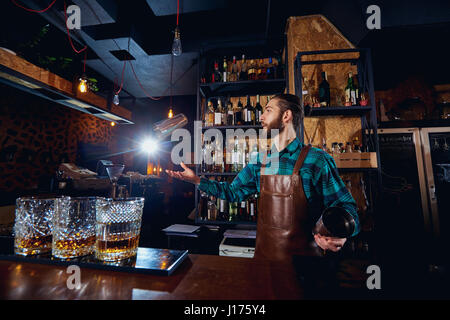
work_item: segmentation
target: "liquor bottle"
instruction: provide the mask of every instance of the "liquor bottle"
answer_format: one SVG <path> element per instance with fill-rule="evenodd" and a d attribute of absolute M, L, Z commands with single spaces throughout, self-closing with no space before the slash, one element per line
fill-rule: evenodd
<path fill-rule="evenodd" d="M 221 144 L 220 144 L 218 139 L 216 139 L 214 155 L 214 172 L 217 173 L 222 173 L 224 172 L 223 153 Z"/>
<path fill-rule="evenodd" d="M 250 96 L 248 94 L 247 99 L 247 105 L 245 106 L 246 112 L 247 110 L 246 123 L 244 124 L 250 125 L 254 125 L 255 115 L 254 109 L 252 105 L 250 100 Z"/>
<path fill-rule="evenodd" d="M 237 217 L 238 209 L 238 203 L 236 202 L 229 202 L 229 221 L 236 221 Z"/>
<path fill-rule="evenodd" d="M 347 85 L 345 89 L 345 100 L 346 98 L 345 106 L 352 106 L 356 105 L 356 91 L 353 82 L 352 72 L 349 72 Z"/>
<path fill-rule="evenodd" d="M 214 112 L 213 104 L 211 100 L 209 100 L 206 114 L 205 125 L 207 127 L 213 126 L 214 124 L 214 119 L 215 115 Z"/>
<path fill-rule="evenodd" d="M 255 108 L 255 125 L 260 125 L 261 123 L 261 116 L 263 112 L 263 109 L 260 103 L 260 97 L 261 96 L 257 95 L 257 100 Z"/>
<path fill-rule="evenodd" d="M 250 152 L 249 148 L 248 137 L 246 137 L 244 141 L 243 159 L 243 167 L 247 166 L 249 164 L 250 160 Z"/>
<path fill-rule="evenodd" d="M 217 105 L 214 112 L 214 126 L 220 126 L 222 123 L 222 107 L 220 99 L 219 99 L 217 103 Z"/>
<path fill-rule="evenodd" d="M 358 137 L 354 137 L 353 140 L 353 150 L 356 152 L 362 153 L 361 152 L 359 139 Z"/>
<path fill-rule="evenodd" d="M 256 195 L 251 195 L 248 200 L 249 204 L 249 221 L 256 222 L 256 215 L 257 199 Z"/>
<path fill-rule="evenodd" d="M 258 80 L 263 80 L 267 79 L 266 66 L 264 63 L 264 59 L 259 59 L 258 74 Z"/>
<path fill-rule="evenodd" d="M 322 72 L 322 81 L 319 85 L 319 100 L 321 107 L 329 107 L 330 105 L 330 88 L 327 78 L 326 72 Z"/>
<path fill-rule="evenodd" d="M 226 125 L 227 123 L 227 115 L 228 111 L 226 105 L 223 105 L 221 99 L 219 99 L 221 114 L 222 115 L 221 118 L 222 118 L 221 121 L 221 125 Z"/>
<path fill-rule="evenodd" d="M 274 79 L 275 77 L 275 69 L 274 69 L 272 57 L 269 57 L 269 61 L 266 70 L 266 78 L 269 79 Z"/>
<path fill-rule="evenodd" d="M 223 62 L 223 75 L 222 79 L 224 83 L 225 82 L 229 81 L 229 75 L 227 62 L 226 57 L 224 57 Z"/>
<path fill-rule="evenodd" d="M 205 173 L 206 172 L 207 172 L 206 156 L 207 154 L 207 142 L 204 142 L 202 146 L 202 155 L 201 172 Z"/>
<path fill-rule="evenodd" d="M 358 75 L 354 75 L 353 78 L 353 82 L 355 90 L 355 105 L 360 105 L 361 97 L 360 95 L 361 91 L 359 86 Z"/>
<path fill-rule="evenodd" d="M 212 78 L 212 82 L 222 82 L 222 74 L 219 69 L 219 66 L 217 61 L 215 61 L 214 66 L 214 70 Z"/>
<path fill-rule="evenodd" d="M 241 221 L 247 221 L 248 219 L 247 201 L 242 201 L 239 203 L 238 214 L 238 219 Z"/>
<path fill-rule="evenodd" d="M 219 197 L 218 201 L 219 205 L 218 204 L 219 209 L 218 216 L 218 220 L 223 221 L 228 221 L 229 217 L 229 213 L 228 209 L 229 209 L 228 201 L 225 199 L 220 199 Z"/>
<path fill-rule="evenodd" d="M 217 216 L 217 208 L 215 198 L 212 196 L 209 197 L 208 206 L 208 211 L 207 216 L 208 220 L 216 220 Z"/>
<path fill-rule="evenodd" d="M 250 63 L 247 74 L 248 74 L 248 80 L 256 80 L 256 68 L 255 61 L 252 59 L 250 62 Z"/>
<path fill-rule="evenodd" d="M 229 77 L 229 81 L 237 81 L 239 77 L 238 72 L 236 61 L 236 56 L 233 56 L 232 66 L 231 68 L 231 72 Z"/>
<path fill-rule="evenodd" d="M 346 145 L 345 152 L 347 153 L 351 153 L 353 152 L 351 143 L 349 142 L 347 142 Z"/>
<path fill-rule="evenodd" d="M 200 219 L 202 220 L 206 220 L 208 217 L 208 196 L 206 193 L 202 192 L 200 192 L 200 201 L 199 205 Z"/>
<path fill-rule="evenodd" d="M 332 154 L 339 153 L 338 143 L 337 142 L 333 142 L 332 144 L 331 151 Z"/>
<path fill-rule="evenodd" d="M 206 172 L 210 172 L 210 173 L 214 171 L 213 163 L 214 157 L 213 150 L 212 146 L 211 141 L 206 141 L 205 146 L 205 156 L 204 160 L 205 164 L 205 168 Z"/>
<path fill-rule="evenodd" d="M 248 73 L 248 68 L 247 63 L 245 59 L 245 55 L 242 55 L 241 71 L 240 72 L 239 76 L 239 80 L 242 81 L 248 80 L 248 76 L 247 71 Z"/>
<path fill-rule="evenodd" d="M 240 97 L 238 103 L 234 112 L 234 124 L 237 125 L 242 125 L 243 123 L 243 106 L 241 102 Z"/>
<path fill-rule="evenodd" d="M 241 162 L 242 154 L 241 149 L 239 145 L 239 141 L 236 135 L 234 138 L 234 146 L 232 156 L 232 172 L 237 173 L 241 171 L 243 167 L 242 166 L 242 160 Z"/>
<path fill-rule="evenodd" d="M 230 151 L 230 149 L 227 143 L 225 143 L 225 145 L 223 149 L 224 168 L 224 170 L 223 172 L 227 173 L 231 172 L 231 158 L 232 154 Z"/>
<path fill-rule="evenodd" d="M 247 125 L 249 124 L 248 115 L 249 98 L 249 96 L 247 96 L 247 103 L 242 109 L 242 123 L 243 125 Z"/>
<path fill-rule="evenodd" d="M 231 126 L 235 125 L 234 124 L 234 108 L 232 103 L 230 97 L 228 97 L 227 104 L 227 114 L 226 125 Z"/>

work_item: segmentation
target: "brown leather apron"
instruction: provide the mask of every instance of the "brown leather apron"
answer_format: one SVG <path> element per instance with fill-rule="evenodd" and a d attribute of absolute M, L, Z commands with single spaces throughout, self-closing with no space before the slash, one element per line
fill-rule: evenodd
<path fill-rule="evenodd" d="M 264 175 L 264 164 L 261 168 L 260 185 L 260 196 L 258 204 L 258 213 L 256 245 L 254 258 L 258 259 L 277 260 L 287 261 L 291 259 L 293 255 L 318 255 L 317 248 L 312 245 L 314 240 L 312 234 L 312 227 L 308 224 L 307 205 L 307 199 L 304 192 L 302 182 L 299 172 L 311 146 L 305 146 L 301 151 L 295 165 L 292 175 Z"/>

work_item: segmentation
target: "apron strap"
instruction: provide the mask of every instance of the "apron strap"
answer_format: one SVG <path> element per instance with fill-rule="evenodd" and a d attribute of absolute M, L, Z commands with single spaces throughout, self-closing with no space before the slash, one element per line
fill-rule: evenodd
<path fill-rule="evenodd" d="M 303 165 L 305 159 L 311 147 L 311 145 L 305 145 L 307 146 L 303 147 L 296 162 L 292 175 L 297 175 L 300 169 Z"/>

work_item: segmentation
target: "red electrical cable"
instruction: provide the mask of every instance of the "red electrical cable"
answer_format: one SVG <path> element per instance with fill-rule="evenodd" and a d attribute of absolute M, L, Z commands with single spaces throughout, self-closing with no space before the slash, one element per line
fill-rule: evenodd
<path fill-rule="evenodd" d="M 136 74 L 133 66 L 130 60 L 129 61 L 130 65 L 135 78 L 137 81 L 140 87 L 143 91 L 147 97 L 151 98 L 153 100 L 160 100 L 162 97 L 157 98 L 153 97 L 147 93 L 147 92 L 142 85 L 138 78 Z"/>
<path fill-rule="evenodd" d="M 11 0 L 12 3 L 21 8 L 27 11 L 37 13 L 42 13 L 48 10 L 53 6 L 56 1 L 57 0 L 53 0 L 50 5 L 46 8 L 41 10 L 35 10 L 27 8 L 19 4 L 14 0 Z"/>
<path fill-rule="evenodd" d="M 73 43 L 71 38 L 69 29 L 67 25 L 67 12 L 66 3 L 64 0 L 64 8 L 65 20 L 65 24 L 69 41 L 70 44 L 73 50 L 78 54 L 86 50 L 87 48 L 87 46 L 79 50 L 76 49 Z"/>
<path fill-rule="evenodd" d="M 177 27 L 179 24 L 179 0 L 177 0 Z"/>
<path fill-rule="evenodd" d="M 121 82 L 120 87 L 117 92 L 115 87 L 114 90 L 114 91 L 117 96 L 121 91 L 123 87 L 124 79 L 124 73 L 126 65 L 126 61 L 125 59 L 122 71 Z M 116 83 L 114 83 L 114 84 L 116 88 Z"/>

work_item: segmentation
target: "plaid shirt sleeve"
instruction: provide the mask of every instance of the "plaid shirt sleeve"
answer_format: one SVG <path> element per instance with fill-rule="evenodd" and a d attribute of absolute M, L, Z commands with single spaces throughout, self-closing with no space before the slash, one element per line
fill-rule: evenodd
<path fill-rule="evenodd" d="M 313 169 L 312 182 L 316 193 L 322 196 L 324 207 L 337 206 L 344 208 L 351 214 L 355 221 L 355 230 L 352 236 L 354 236 L 359 233 L 360 229 L 359 220 L 357 212 L 357 208 L 355 200 L 347 189 L 344 183 L 340 177 L 334 159 L 328 154 L 322 151 L 318 151 L 315 171 Z"/>
<path fill-rule="evenodd" d="M 201 178 L 200 183 L 198 187 L 199 190 L 204 192 L 217 198 L 225 199 L 230 202 L 239 202 L 245 200 L 249 196 L 258 192 L 257 188 L 255 170 L 255 164 L 247 164 L 237 175 L 231 183 L 225 182 L 220 182 L 203 178 Z"/>

